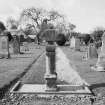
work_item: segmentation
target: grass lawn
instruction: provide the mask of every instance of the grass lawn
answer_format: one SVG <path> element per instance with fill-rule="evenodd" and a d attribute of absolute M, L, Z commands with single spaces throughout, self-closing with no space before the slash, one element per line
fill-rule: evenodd
<path fill-rule="evenodd" d="M 64 105 L 62 104 L 69 105 L 105 105 L 105 91 L 103 83 L 104 84 L 105 84 L 104 79 L 105 81 L 105 73 L 103 72 L 104 73 L 93 71 L 91 70 L 89 65 L 94 64 L 96 63 L 97 59 L 93 59 L 85 61 L 87 60 L 82 60 L 82 56 L 86 53 L 72 50 L 68 47 L 61 47 L 61 48 L 69 59 L 71 64 L 75 65 L 76 69 L 76 71 L 80 74 L 81 78 L 85 79 L 91 86 L 91 88 L 93 91 L 97 96 L 91 98 L 84 96 L 85 97 L 76 96 L 68 98 L 65 96 L 56 96 L 55 94 L 53 98 L 53 96 L 48 98 L 39 97 L 36 95 L 30 94 L 22 95 L 16 94 L 11 97 L 11 96 L 7 98 L 6 101 L 7 105 L 12 105 L 13 102 L 13 104 L 24 105 Z M 44 79 L 45 69 L 45 57 L 44 55 L 40 57 L 36 63 L 32 65 L 32 66 L 28 72 L 21 80 L 24 83 L 37 83 L 41 84 L 45 83 Z M 62 82 L 59 79 L 58 83 Z M 7 101 L 10 100 L 12 101 Z"/>
<path fill-rule="evenodd" d="M 8 84 L 23 72 L 24 72 L 25 68 L 26 70 L 30 63 L 31 64 L 44 50 L 44 49 L 42 46 L 40 49 L 36 49 L 36 47 L 34 45 L 30 44 L 29 47 L 30 47 L 30 51 L 23 52 L 25 53 L 23 54 L 19 54 L 15 55 L 11 53 L 11 58 L 9 59 L 0 59 L 0 88 L 1 88 L 6 85 Z M 22 51 L 22 48 L 21 49 Z"/>
<path fill-rule="evenodd" d="M 85 54 L 85 52 L 75 51 L 68 48 L 62 47 L 64 48 L 62 48 L 64 52 L 70 60 L 72 64 L 74 64 L 76 66 L 76 70 L 83 79 L 85 79 L 86 82 L 90 84 L 91 89 L 96 93 L 94 94 L 102 93 L 100 94 L 105 95 L 105 88 L 104 90 L 105 86 L 105 72 L 99 72 L 91 70 L 90 65 L 95 65 L 97 60 L 97 58 L 93 59 L 83 60 L 82 58 Z"/>

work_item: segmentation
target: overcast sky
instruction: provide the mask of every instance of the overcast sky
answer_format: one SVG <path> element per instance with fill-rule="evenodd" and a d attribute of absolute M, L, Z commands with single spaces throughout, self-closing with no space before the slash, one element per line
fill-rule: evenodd
<path fill-rule="evenodd" d="M 54 9 L 59 11 L 65 14 L 70 22 L 76 25 L 77 26 L 76 30 L 80 32 L 89 32 L 96 27 L 99 26 L 105 27 L 105 0 L 0 0 L 0 20 L 6 20 L 7 17 L 12 16 L 16 18 L 18 18 L 19 15 L 22 10 L 22 9 L 34 6 L 35 7 L 42 7 L 48 9 Z"/>

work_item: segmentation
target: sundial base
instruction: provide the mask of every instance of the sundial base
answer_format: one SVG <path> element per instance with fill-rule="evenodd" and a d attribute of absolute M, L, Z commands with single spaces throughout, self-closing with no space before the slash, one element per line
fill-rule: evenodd
<path fill-rule="evenodd" d="M 91 67 L 91 69 L 95 71 L 105 72 L 105 68 L 101 66 L 95 66 L 97 65 Z"/>
<path fill-rule="evenodd" d="M 57 90 L 55 91 L 46 91 L 46 84 L 21 84 L 21 82 L 18 82 L 11 90 L 10 92 L 12 93 L 25 94 L 36 94 L 47 95 L 51 94 L 64 95 L 62 94 L 67 95 L 75 94 L 82 95 L 92 95 L 92 94 L 88 87 L 85 86 L 85 87 L 77 85 L 57 85 Z"/>

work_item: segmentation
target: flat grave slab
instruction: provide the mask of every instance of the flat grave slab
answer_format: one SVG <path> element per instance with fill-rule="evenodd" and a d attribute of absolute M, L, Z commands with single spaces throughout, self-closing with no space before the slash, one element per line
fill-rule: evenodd
<path fill-rule="evenodd" d="M 86 95 L 92 95 L 91 91 L 87 88 L 89 87 L 77 85 L 68 85 L 70 84 L 66 85 L 68 84 L 64 85 L 59 84 L 61 85 L 57 85 L 58 89 L 59 90 L 52 92 L 54 91 L 46 91 L 46 85 L 44 84 L 21 84 L 21 82 L 17 82 L 15 86 L 11 89 L 11 93 L 26 94 L 43 94 L 47 95 L 48 94 L 56 94 L 60 95 L 58 94 L 64 95 L 65 94 L 69 95 L 73 94 Z"/>

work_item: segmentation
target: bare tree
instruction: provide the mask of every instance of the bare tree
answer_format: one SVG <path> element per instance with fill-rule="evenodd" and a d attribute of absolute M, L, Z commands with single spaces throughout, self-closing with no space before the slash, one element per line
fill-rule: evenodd
<path fill-rule="evenodd" d="M 38 38 L 40 34 L 39 33 L 43 32 L 47 27 L 48 29 L 48 25 L 47 22 L 51 21 L 49 22 L 53 21 L 53 22 L 57 19 L 62 17 L 64 16 L 60 14 L 56 11 L 51 10 L 53 11 L 47 11 L 41 8 L 37 8 L 31 7 L 33 8 L 24 9 L 21 14 L 20 17 L 20 25 L 22 20 L 22 19 L 29 22 L 28 24 L 32 24 L 32 26 L 34 26 L 37 31 L 38 36 Z"/>
<path fill-rule="evenodd" d="M 18 27 L 18 21 L 16 21 L 13 17 L 9 17 L 6 22 L 7 28 L 10 29 L 17 29 Z"/>
<path fill-rule="evenodd" d="M 53 10 L 52 10 L 48 12 L 48 17 L 49 17 L 48 21 L 55 21 L 55 20 L 60 18 L 64 18 L 64 16 L 58 12 Z"/>
<path fill-rule="evenodd" d="M 35 23 L 38 29 L 39 27 L 39 30 L 42 23 L 45 18 L 48 20 L 46 21 L 54 21 L 59 18 L 63 18 L 63 15 L 62 15 L 56 11 L 52 10 L 51 11 L 47 11 L 41 8 L 37 8 L 31 7 L 33 8 L 24 9 L 22 12 L 20 17 L 20 21 L 25 17 L 32 20 L 34 23 L 35 21 Z"/>
<path fill-rule="evenodd" d="M 33 8 L 24 9 L 21 14 L 20 18 L 20 22 L 25 16 L 27 19 L 30 19 L 36 24 L 37 28 L 41 29 L 40 28 L 40 24 L 41 24 L 44 17 L 44 12 L 46 12 L 46 11 L 40 8 L 36 8 L 32 7 Z"/>
<path fill-rule="evenodd" d="M 69 33 L 68 36 L 69 34 L 68 39 L 70 42 L 70 39 L 72 32 L 76 27 L 76 25 L 69 23 L 68 24 L 68 32 Z"/>
<path fill-rule="evenodd" d="M 72 30 L 76 28 L 76 25 L 69 23 L 68 22 L 68 26 L 70 30 Z"/>
<path fill-rule="evenodd" d="M 91 33 L 91 37 L 96 41 L 101 40 L 101 38 L 105 29 L 105 28 L 101 27 L 98 27 L 94 28 L 94 29 Z"/>
<path fill-rule="evenodd" d="M 102 36 L 104 32 L 105 28 L 101 27 L 98 27 L 94 28 L 94 29 L 91 33 L 91 37 L 93 38 L 96 48 L 97 48 L 101 47 L 102 43 Z"/>
<path fill-rule="evenodd" d="M 30 24 L 27 24 L 24 30 L 23 30 L 26 35 L 35 35 L 36 34 L 36 30 L 34 26 L 35 25 Z"/>

